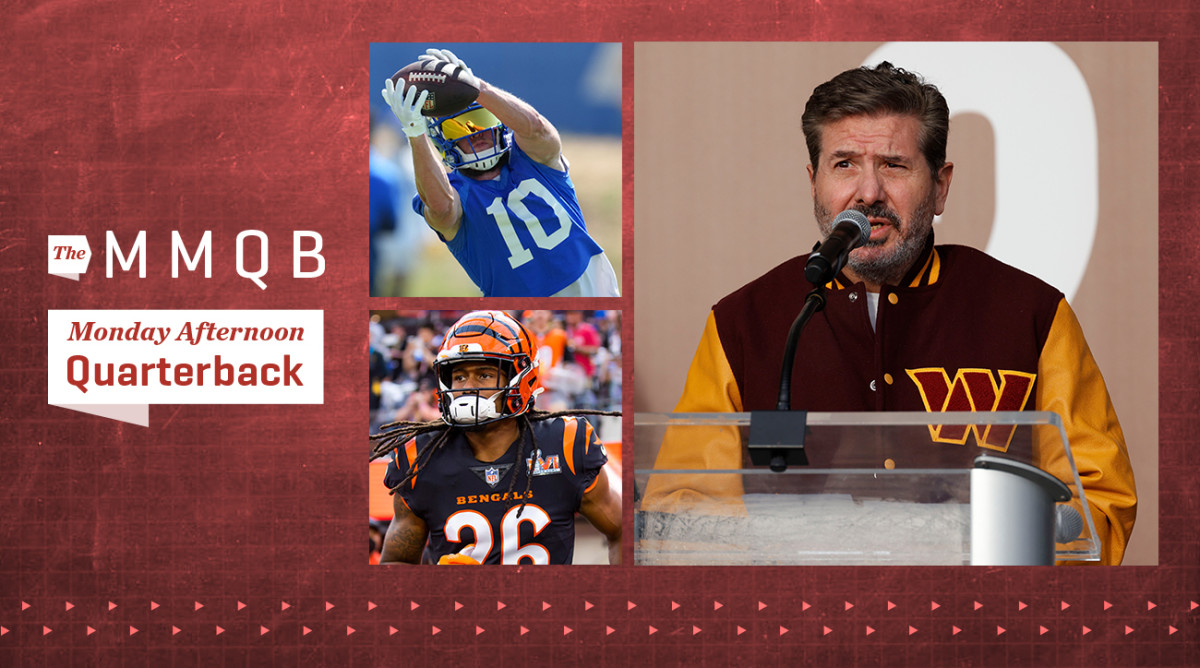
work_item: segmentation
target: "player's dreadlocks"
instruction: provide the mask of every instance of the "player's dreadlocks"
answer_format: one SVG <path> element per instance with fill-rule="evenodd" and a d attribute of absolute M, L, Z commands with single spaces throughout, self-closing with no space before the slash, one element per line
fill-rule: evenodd
<path fill-rule="evenodd" d="M 440 433 L 418 452 L 406 476 L 394 486 L 389 488 L 389 494 L 394 494 L 423 469 L 431 458 L 448 440 L 454 427 L 440 420 L 425 422 L 400 421 L 383 425 L 380 433 L 371 435 L 370 440 L 376 442 L 370 453 L 370 460 L 374 460 L 405 444 L 410 439 L 422 434 L 440 431 Z M 511 501 L 515 501 L 512 492 L 524 458 L 526 437 L 528 433 L 532 453 L 538 450 L 531 421 L 590 415 L 607 416 L 622 416 L 621 411 L 604 411 L 584 409 L 550 412 L 532 409 L 517 417 L 519 427 L 518 444 L 514 468 L 505 497 Z M 531 490 L 534 462 L 526 466 L 526 484 L 522 499 L 527 499 Z M 517 514 L 518 519 L 526 503 L 522 502 Z"/>

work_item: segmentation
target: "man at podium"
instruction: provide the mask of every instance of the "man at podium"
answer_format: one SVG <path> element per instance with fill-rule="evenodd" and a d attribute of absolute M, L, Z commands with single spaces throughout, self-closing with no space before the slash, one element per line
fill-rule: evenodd
<path fill-rule="evenodd" d="M 1102 377 L 1074 313 L 1061 292 L 1039 279 L 967 246 L 934 244 L 933 217 L 943 212 L 955 167 L 945 159 L 950 115 L 942 93 L 915 74 L 886 63 L 845 71 L 812 91 L 801 120 L 811 163 L 807 169 L 817 225 L 826 240 L 845 234 L 839 213 L 856 210 L 870 227 L 819 281 L 826 287 L 825 304 L 803 330 L 792 376 L 791 409 L 815 411 L 1052 411 L 1061 415 L 1101 544 L 1101 564 L 1120 564 L 1135 519 L 1137 502 L 1133 475 L 1122 431 Z M 811 257 L 807 254 L 792 258 L 720 300 L 710 311 L 676 411 L 694 413 L 776 410 L 784 347 L 790 326 L 815 284 L 805 276 Z M 667 437 L 658 455 L 656 469 L 737 469 L 749 462 L 739 439 L 716 439 L 706 445 Z M 1038 461 L 1034 462 L 1051 473 L 1067 464 L 1049 455 Z M 647 490 L 662 501 L 689 491 Z"/>

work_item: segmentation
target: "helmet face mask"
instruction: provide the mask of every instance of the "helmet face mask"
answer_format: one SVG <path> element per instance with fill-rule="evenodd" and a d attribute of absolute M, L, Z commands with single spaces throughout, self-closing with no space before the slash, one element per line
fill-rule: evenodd
<path fill-rule="evenodd" d="M 512 375 L 504 369 L 512 365 L 497 359 L 486 362 L 463 360 L 453 363 L 442 364 L 439 370 L 439 384 L 441 388 L 454 388 L 455 378 L 463 367 L 471 367 L 470 373 L 478 375 L 482 372 L 493 372 L 496 381 L 493 385 L 473 385 L 456 389 L 441 389 L 442 394 L 446 397 L 446 406 L 443 412 L 443 419 L 456 425 L 471 426 L 486 424 L 502 418 L 503 402 L 497 402 L 509 391 L 508 380 Z"/>
<path fill-rule="evenodd" d="M 452 169 L 488 170 L 497 165 L 512 143 L 512 132 L 491 113 L 477 103 L 473 103 L 466 109 L 454 115 L 427 119 L 427 134 L 441 153 L 445 164 Z M 485 135 L 491 138 L 490 144 L 484 139 Z"/>
<path fill-rule="evenodd" d="M 475 427 L 522 415 L 532 408 L 536 395 L 541 392 L 538 382 L 539 370 L 530 335 L 517 321 L 500 311 L 475 311 L 464 316 L 449 329 L 432 367 L 439 382 L 438 402 L 443 421 L 453 426 Z M 467 363 L 494 365 L 496 381 L 495 386 L 454 388 L 455 368 Z"/>

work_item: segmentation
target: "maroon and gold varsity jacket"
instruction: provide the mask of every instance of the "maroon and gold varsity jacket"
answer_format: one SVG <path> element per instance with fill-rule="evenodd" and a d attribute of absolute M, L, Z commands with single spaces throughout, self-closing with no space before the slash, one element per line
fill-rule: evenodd
<path fill-rule="evenodd" d="M 975 249 L 953 245 L 933 246 L 932 234 L 922 255 L 898 286 L 882 286 L 874 331 L 870 325 L 866 288 L 841 274 L 828 285 L 826 308 L 813 316 L 800 337 L 792 382 L 792 408 L 812 411 L 1033 410 L 1057 412 L 1062 417 L 1100 540 L 1102 564 L 1120 564 L 1136 513 L 1136 488 L 1122 432 L 1103 380 L 1075 316 L 1061 293 L 1039 279 L 1002 263 Z M 776 409 L 781 365 L 788 331 L 812 286 L 803 277 L 807 254 L 789 260 L 721 300 L 711 311 L 675 412 L 735 412 Z M 736 469 L 747 463 L 738 439 L 719 440 L 699 449 L 669 438 L 662 444 L 656 469 Z M 1060 474 L 1065 462 L 1036 462 L 1051 473 Z"/>

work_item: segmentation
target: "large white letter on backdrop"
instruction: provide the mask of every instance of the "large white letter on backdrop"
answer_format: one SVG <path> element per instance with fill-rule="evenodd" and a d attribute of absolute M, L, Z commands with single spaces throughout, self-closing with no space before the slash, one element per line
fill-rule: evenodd
<path fill-rule="evenodd" d="M 987 118 L 995 132 L 995 216 L 986 251 L 994 257 L 1040 277 L 1073 299 L 1089 262 L 1098 222 L 1098 139 L 1092 97 L 1081 72 L 1070 57 L 1054 43 L 887 43 L 873 52 L 863 64 L 872 65 L 884 60 L 919 74 L 939 88 L 946 97 L 951 115 L 974 112 Z"/>

